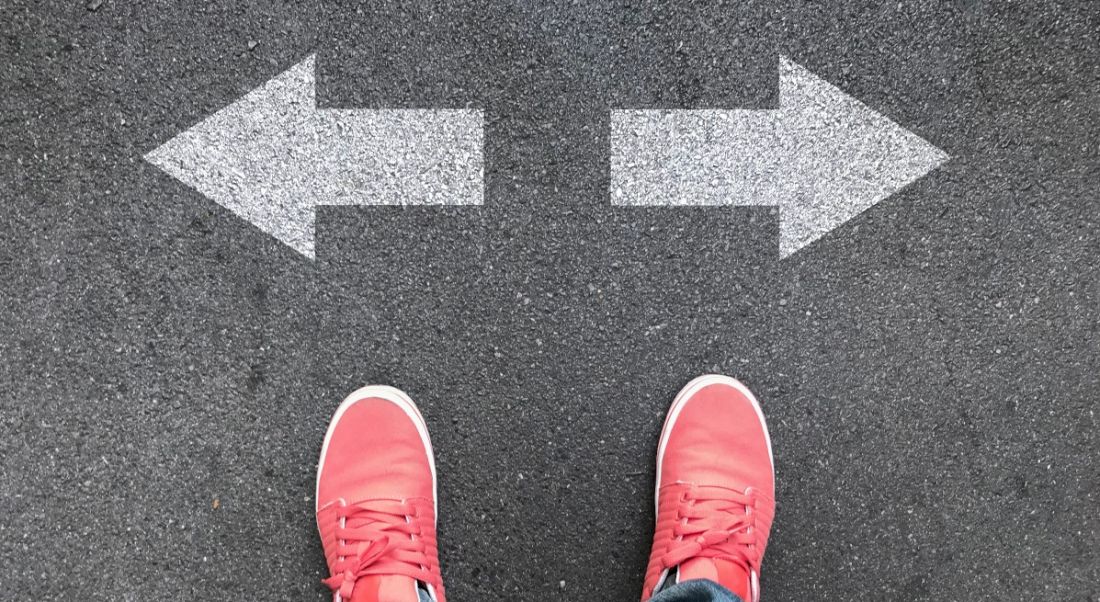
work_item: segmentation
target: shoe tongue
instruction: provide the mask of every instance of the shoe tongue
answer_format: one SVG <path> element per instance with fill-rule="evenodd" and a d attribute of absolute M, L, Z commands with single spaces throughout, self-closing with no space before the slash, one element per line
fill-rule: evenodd
<path fill-rule="evenodd" d="M 419 602 L 419 596 L 416 582 L 412 578 L 400 575 L 368 575 L 360 578 L 356 583 L 351 597 L 348 602 Z"/>
<path fill-rule="evenodd" d="M 744 568 L 733 562 L 724 559 L 706 558 L 693 558 L 679 565 L 677 582 L 682 582 L 694 579 L 705 579 L 718 583 L 733 592 L 746 602 L 753 602 L 751 595 L 750 575 Z"/>

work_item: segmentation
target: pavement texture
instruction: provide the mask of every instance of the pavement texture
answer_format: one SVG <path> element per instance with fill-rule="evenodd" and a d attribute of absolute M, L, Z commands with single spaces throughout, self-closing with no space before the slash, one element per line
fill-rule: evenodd
<path fill-rule="evenodd" d="M 222 3 L 9 0 L 1 27 L 0 195 L 0 600 L 325 600 L 324 564 L 311 513 L 315 462 L 328 417 L 345 394 L 365 383 L 389 383 L 407 390 L 425 412 L 439 457 L 443 572 L 451 600 L 636 600 L 651 539 L 654 452 L 662 416 L 676 391 L 699 372 L 724 372 L 744 380 L 762 401 L 775 444 L 779 506 L 762 580 L 767 600 L 1099 600 L 1100 596 L 1100 439 L 1096 415 L 1100 378 L 1100 10 L 1091 2 L 716 2 L 690 8 L 636 2 L 354 3 L 272 2 Z M 333 207 L 318 210 L 314 262 L 142 160 L 144 154 L 315 52 L 318 103 L 325 107 L 476 108 L 485 115 L 485 205 L 478 207 Z M 782 54 L 948 153 L 950 161 L 787 259 L 778 260 L 778 212 L 768 207 L 612 207 L 609 202 L 609 109 L 773 107 Z"/>

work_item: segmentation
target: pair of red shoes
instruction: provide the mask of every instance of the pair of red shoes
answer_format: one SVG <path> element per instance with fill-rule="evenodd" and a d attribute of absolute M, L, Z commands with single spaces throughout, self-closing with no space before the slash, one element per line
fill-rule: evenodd
<path fill-rule="evenodd" d="M 318 526 L 331 576 L 324 582 L 333 589 L 335 602 L 418 602 L 425 595 L 436 602 L 445 602 L 436 541 L 436 473 L 425 420 L 409 397 L 393 387 L 369 386 L 352 393 L 338 408 L 326 433 L 319 463 L 316 494 Z M 732 378 L 708 374 L 692 381 L 678 394 L 665 420 L 657 455 L 656 524 L 653 546 L 642 594 L 643 601 L 671 583 L 705 578 L 720 584 L 749 602 L 760 600 L 759 573 L 774 513 L 774 472 L 770 440 L 760 406 L 748 389 Z"/>

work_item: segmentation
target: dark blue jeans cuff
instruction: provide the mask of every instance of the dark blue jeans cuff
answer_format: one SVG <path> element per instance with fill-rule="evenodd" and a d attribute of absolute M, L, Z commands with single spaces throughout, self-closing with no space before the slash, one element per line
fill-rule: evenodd
<path fill-rule="evenodd" d="M 712 581 L 711 580 L 690 580 L 672 586 L 659 592 L 650 598 L 649 602 L 743 602 L 741 598 L 721 585 Z"/>

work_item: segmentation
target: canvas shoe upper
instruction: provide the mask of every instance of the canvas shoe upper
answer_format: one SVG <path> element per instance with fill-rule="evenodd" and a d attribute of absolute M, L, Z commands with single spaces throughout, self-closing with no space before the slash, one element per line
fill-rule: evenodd
<path fill-rule="evenodd" d="M 436 479 L 432 450 L 425 423 L 414 403 L 402 392 L 391 387 L 371 386 L 356 391 L 340 405 L 330 423 L 319 460 L 316 497 L 317 521 L 330 576 L 323 582 L 332 589 L 334 602 L 417 602 L 422 589 L 438 602 L 445 602 L 436 541 Z"/>
<path fill-rule="evenodd" d="M 666 418 L 658 451 L 655 535 L 641 600 L 647 600 L 664 585 L 694 579 L 709 579 L 726 587 L 747 602 L 758 602 L 760 594 L 759 575 L 774 513 L 774 473 L 769 434 L 759 404 L 746 387 L 732 378 L 710 374 L 693 380 L 679 393 Z"/>

